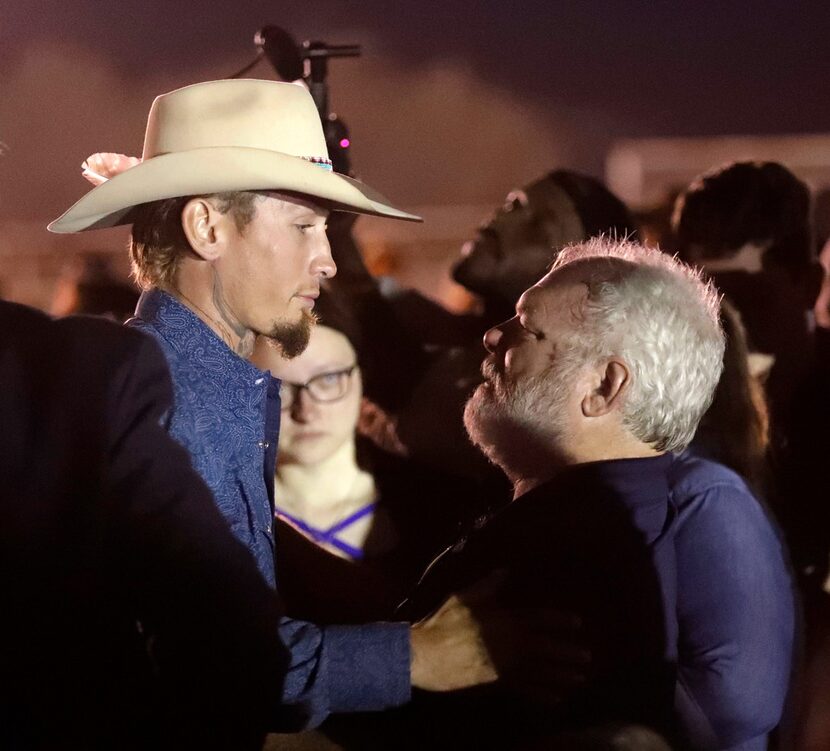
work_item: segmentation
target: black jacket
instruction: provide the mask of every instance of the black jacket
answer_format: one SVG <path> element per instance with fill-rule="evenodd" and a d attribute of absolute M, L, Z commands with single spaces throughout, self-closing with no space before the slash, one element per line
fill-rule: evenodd
<path fill-rule="evenodd" d="M 148 337 L 100 319 L 55 320 L 24 307 L 0 301 L 0 631 L 0 747 L 15 749 L 56 748 L 257 748 L 278 707 L 287 656 L 276 635 L 281 606 L 259 574 L 249 553 L 234 539 L 205 486 L 191 468 L 186 452 L 169 437 L 160 422 L 172 403 L 172 389 L 163 356 Z"/>

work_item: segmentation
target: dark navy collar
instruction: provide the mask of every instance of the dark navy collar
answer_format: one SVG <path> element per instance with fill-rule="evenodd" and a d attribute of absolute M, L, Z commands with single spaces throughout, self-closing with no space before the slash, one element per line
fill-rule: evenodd
<path fill-rule="evenodd" d="M 669 484 L 668 473 L 674 458 L 669 452 L 653 457 L 608 460 L 585 463 L 571 466 L 559 473 L 555 477 L 520 496 L 505 509 L 509 513 L 515 509 L 521 513 L 526 513 L 540 502 L 548 504 L 552 497 L 560 499 L 560 503 L 580 504 L 582 498 L 605 499 L 626 510 L 635 526 L 643 532 L 648 543 L 652 542 L 662 535 L 674 517 Z"/>
<path fill-rule="evenodd" d="M 648 457 L 606 460 L 575 465 L 562 472 L 553 482 L 572 483 L 588 483 L 594 485 L 604 485 L 614 488 L 627 505 L 633 506 L 659 499 L 665 499 L 668 493 L 668 472 L 674 458 L 669 452 L 660 455 Z"/>
<path fill-rule="evenodd" d="M 553 488 L 566 487 L 573 485 L 586 486 L 595 486 L 606 485 L 613 488 L 623 497 L 635 504 L 641 500 L 665 496 L 668 490 L 667 473 L 673 459 L 672 454 L 666 453 L 657 456 L 641 458 L 631 458 L 596 461 L 572 465 L 559 472 L 552 478 L 520 496 L 516 500 L 548 492 Z"/>

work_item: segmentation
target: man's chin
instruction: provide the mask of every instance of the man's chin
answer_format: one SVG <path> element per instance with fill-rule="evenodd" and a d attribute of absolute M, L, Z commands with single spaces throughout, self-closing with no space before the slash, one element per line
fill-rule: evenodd
<path fill-rule="evenodd" d="M 481 450 L 489 456 L 490 452 L 490 447 L 493 442 L 492 427 L 499 422 L 500 414 L 498 398 L 494 395 L 492 384 L 487 381 L 478 386 L 466 403 L 463 416 L 465 428 L 471 441 Z"/>
<path fill-rule="evenodd" d="M 468 412 L 471 415 L 485 407 L 488 402 L 492 399 L 492 384 L 486 380 L 477 385 L 477 386 L 466 402 L 464 412 L 464 418 L 466 424 Z"/>
<path fill-rule="evenodd" d="M 478 404 L 485 408 L 492 405 L 494 407 L 505 401 L 508 395 L 503 382 L 494 370 L 491 372 L 484 371 L 484 380 L 480 382 L 470 398 L 471 402 L 474 398 Z"/>
<path fill-rule="evenodd" d="M 303 310 L 299 320 L 293 323 L 285 322 L 275 322 L 269 331 L 263 334 L 271 343 L 279 349 L 283 357 L 287 359 L 292 359 L 302 353 L 308 345 L 312 327 L 317 321 L 316 316 L 310 311 Z"/>

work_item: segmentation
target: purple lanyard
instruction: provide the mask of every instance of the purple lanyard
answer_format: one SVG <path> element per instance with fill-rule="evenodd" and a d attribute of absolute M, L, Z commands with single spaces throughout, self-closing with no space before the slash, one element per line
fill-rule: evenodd
<path fill-rule="evenodd" d="M 372 513 L 377 505 L 376 501 L 372 502 L 343 519 L 337 522 L 329 528 L 325 530 L 313 527 L 302 520 L 282 510 L 277 509 L 277 515 L 290 521 L 308 535 L 316 542 L 331 545 L 354 559 L 359 560 L 364 557 L 363 551 L 341 540 L 337 539 L 336 535 L 362 518 Z"/>

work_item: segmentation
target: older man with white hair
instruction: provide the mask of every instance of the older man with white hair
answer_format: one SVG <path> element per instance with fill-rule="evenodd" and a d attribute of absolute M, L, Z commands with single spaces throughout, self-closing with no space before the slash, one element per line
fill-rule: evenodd
<path fill-rule="evenodd" d="M 722 547 L 735 553 L 733 560 L 697 561 L 685 542 L 680 562 L 675 537 L 679 532 L 691 538 L 718 500 L 693 498 L 691 474 L 677 469 L 677 453 L 688 445 L 720 379 L 724 347 L 717 292 L 689 267 L 656 250 L 630 242 L 598 238 L 563 250 L 550 273 L 520 297 L 514 318 L 486 332 L 484 379 L 466 406 L 465 423 L 472 439 L 514 483 L 514 501 L 478 526 L 432 566 L 408 606 L 412 618 L 431 611 L 445 593 L 492 571 L 506 572 L 505 600 L 513 605 L 554 604 L 579 614 L 593 661 L 584 687 L 564 692 L 537 676 L 538 653 L 529 654 L 526 670 L 504 669 L 497 684 L 453 703 L 431 700 L 437 720 L 413 725 L 466 744 L 470 741 L 531 742 L 563 730 L 613 722 L 643 723 L 700 748 L 727 748 L 743 729 L 718 727 L 714 733 L 696 700 L 709 712 L 713 683 L 703 667 L 709 657 L 690 653 L 689 645 L 708 644 L 714 654 L 732 650 L 732 641 L 679 633 L 678 605 L 697 572 L 747 565 L 739 546 L 728 540 Z M 765 580 L 787 586 L 780 548 L 768 543 L 773 554 L 757 557 L 757 568 L 774 570 Z M 745 532 L 775 538 L 766 522 L 757 522 L 741 508 L 736 517 L 764 528 Z M 792 600 L 780 623 L 785 643 L 792 634 Z M 696 628 L 718 633 L 720 613 L 712 611 L 709 625 L 696 621 Z M 715 667 L 728 672 L 735 657 L 727 654 Z M 700 557 L 712 551 L 712 540 L 700 540 Z M 675 500 L 672 484 L 684 484 L 682 498 Z M 579 662 L 576 655 L 562 653 L 562 663 Z M 729 603 L 728 613 L 744 603 Z M 683 672 L 691 662 L 697 671 Z"/>

